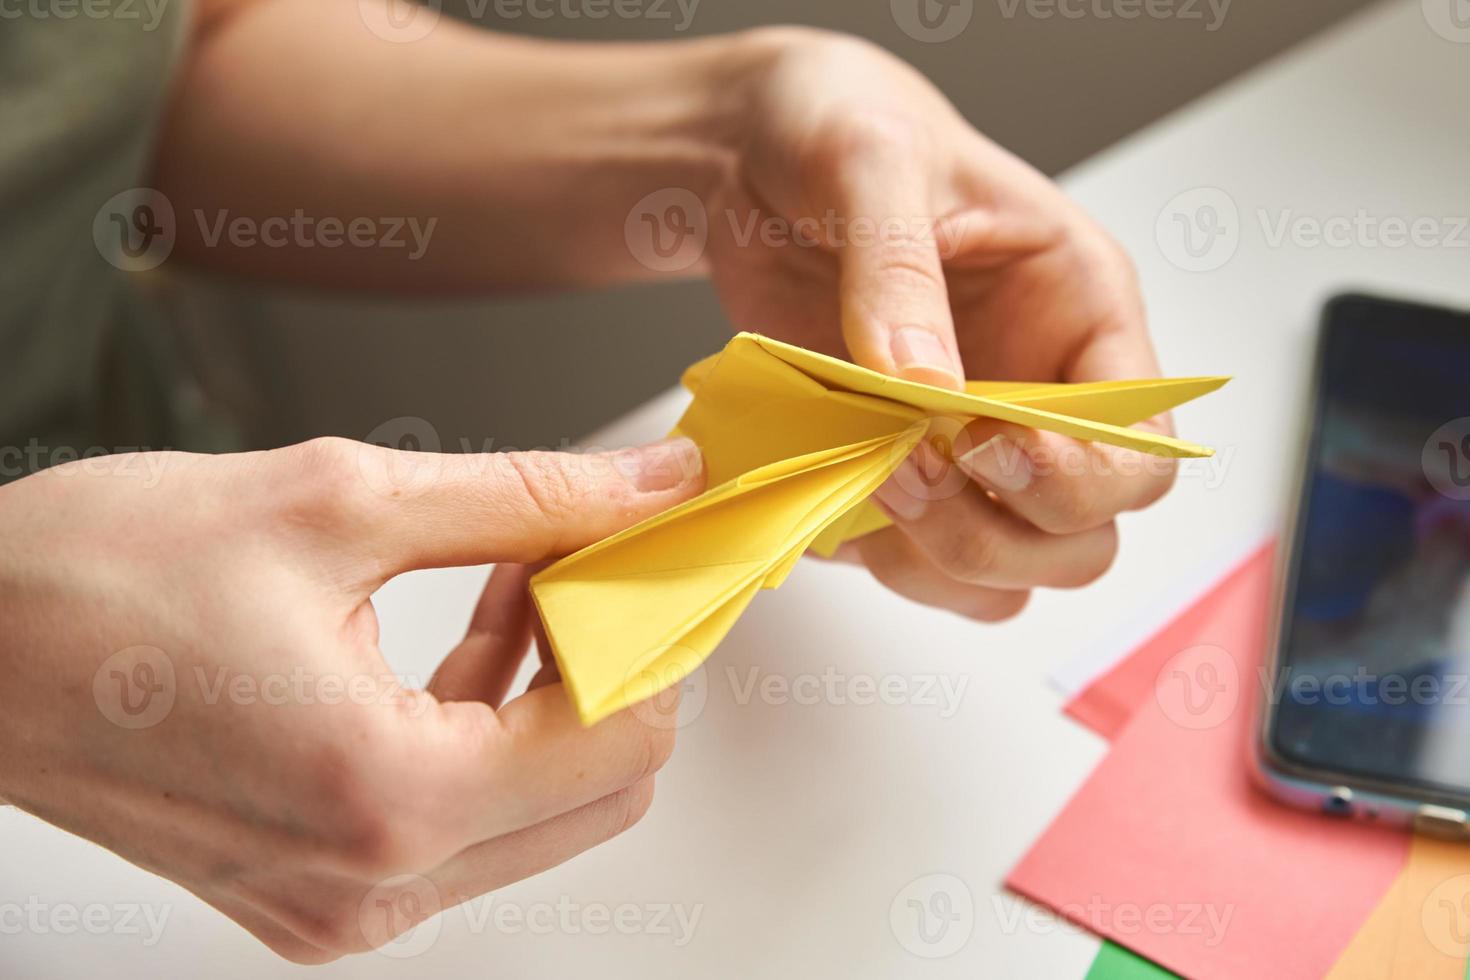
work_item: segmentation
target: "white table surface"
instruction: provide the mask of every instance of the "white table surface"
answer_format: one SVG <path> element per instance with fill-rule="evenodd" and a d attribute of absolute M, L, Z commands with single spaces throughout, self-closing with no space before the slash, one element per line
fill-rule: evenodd
<path fill-rule="evenodd" d="M 1178 413 L 1182 434 L 1220 449 L 1216 464 L 1190 467 L 1164 504 L 1125 520 L 1122 557 L 1104 581 L 1082 592 L 1041 594 L 1018 621 L 989 628 L 923 609 L 886 593 L 857 570 L 805 562 L 780 591 L 762 594 L 703 671 L 704 708 L 688 718 L 649 817 L 620 840 L 440 920 L 425 949 L 409 959 L 370 954 L 314 971 L 320 977 L 693 977 L 1081 977 L 1097 941 L 1028 908 L 1000 888 L 1003 877 L 1104 753 L 1104 743 L 1060 715 L 1061 699 L 1044 675 L 1158 605 L 1176 578 L 1262 535 L 1284 508 L 1318 305 L 1335 290 L 1352 286 L 1470 306 L 1470 231 L 1458 230 L 1458 245 L 1390 247 L 1363 237 L 1346 247 L 1272 241 L 1281 217 L 1433 217 L 1443 238 L 1470 209 L 1470 31 L 1431 30 L 1434 0 L 1378 6 L 1118 145 L 1067 175 L 1065 185 L 1135 256 L 1167 373 L 1236 375 L 1226 390 Z M 157 943 L 119 929 L 100 935 L 0 931 L 0 977 L 275 977 L 308 972 L 277 960 L 243 932 L 178 888 L 11 809 L 0 809 L 0 904 L 143 906 L 169 917 Z M 486 571 L 465 569 L 413 574 L 390 584 L 379 596 L 384 646 L 397 670 L 423 677 L 457 638 Z M 1239 216 L 1201 260 L 1220 268 L 1189 272 L 1169 260 L 1180 252 L 1170 200 L 1202 186 L 1218 190 L 1172 207 L 1231 201 Z M 670 392 L 598 436 L 600 444 L 629 444 L 659 435 L 678 414 L 683 397 Z M 934 905 L 934 888 L 948 889 L 949 928 L 918 936 L 910 898 Z M 496 907 L 551 908 L 553 931 L 496 927 Z M 623 905 L 634 934 L 593 935 L 581 926 Z M 795 682 L 799 695 L 745 696 L 751 676 Z M 810 704 L 800 678 L 830 673 L 837 695 Z M 867 679 L 914 703 L 865 704 Z M 944 711 L 941 681 L 962 692 L 956 712 Z M 699 916 L 688 938 L 675 925 L 677 911 Z"/>

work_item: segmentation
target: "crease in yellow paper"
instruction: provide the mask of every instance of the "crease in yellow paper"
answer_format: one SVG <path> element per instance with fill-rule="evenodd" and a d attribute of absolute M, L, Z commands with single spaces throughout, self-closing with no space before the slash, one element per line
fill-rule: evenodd
<path fill-rule="evenodd" d="M 588 725 L 679 682 L 709 656 L 759 590 L 778 587 L 807 548 L 828 555 L 840 544 L 888 525 L 888 519 L 866 500 L 923 439 L 983 416 L 1161 456 L 1202 458 L 1212 450 L 1156 433 L 1127 428 L 1222 386 L 1226 378 L 1151 379 L 1066 385 L 1023 382 L 969 382 L 965 392 L 943 390 L 892 377 L 754 334 L 741 333 L 719 354 L 691 366 L 683 381 L 695 396 L 673 433 L 689 437 L 701 448 L 709 489 L 694 499 L 557 562 L 533 578 L 531 589 L 561 673 L 582 722 Z"/>
<path fill-rule="evenodd" d="M 1470 953 L 1470 845 L 1417 835 L 1411 844 L 1405 868 L 1359 930 L 1327 975 L 1328 980 L 1461 980 L 1466 977 L 1467 957 Z"/>

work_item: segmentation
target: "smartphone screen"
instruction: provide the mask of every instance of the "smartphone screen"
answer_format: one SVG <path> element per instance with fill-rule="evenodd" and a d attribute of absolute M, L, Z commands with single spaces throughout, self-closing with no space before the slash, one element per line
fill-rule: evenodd
<path fill-rule="evenodd" d="M 1324 320 L 1312 437 L 1289 559 L 1267 737 L 1274 755 L 1295 767 L 1431 799 L 1470 797 L 1470 450 L 1470 315 L 1350 295 L 1331 302 Z"/>

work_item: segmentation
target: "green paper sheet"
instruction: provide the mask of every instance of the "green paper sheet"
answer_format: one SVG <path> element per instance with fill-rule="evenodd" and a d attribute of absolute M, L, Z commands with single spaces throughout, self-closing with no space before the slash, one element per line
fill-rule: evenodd
<path fill-rule="evenodd" d="M 1104 941 L 1084 980 L 1178 980 L 1177 975 L 1126 949 L 1110 942 Z"/>

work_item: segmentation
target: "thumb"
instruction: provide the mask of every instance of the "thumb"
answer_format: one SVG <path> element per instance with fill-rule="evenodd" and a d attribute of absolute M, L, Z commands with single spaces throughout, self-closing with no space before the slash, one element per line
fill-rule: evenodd
<path fill-rule="evenodd" d="M 409 569 L 508 562 L 527 563 L 568 555 L 699 494 L 705 485 L 702 458 L 696 445 L 688 438 L 676 438 L 646 446 L 606 453 L 559 453 L 421 454 L 363 445 L 359 464 L 365 473 L 381 475 L 361 481 L 369 487 L 390 488 L 391 492 L 375 492 L 367 504 L 371 527 L 363 537 L 387 578 Z M 406 471 L 414 475 L 408 482 L 391 478 Z"/>
<path fill-rule="evenodd" d="M 858 364 L 908 380 L 955 389 L 963 387 L 963 372 L 955 343 L 954 326 L 929 197 L 927 176 L 909 151 L 895 147 L 856 155 L 846 164 L 837 188 L 839 207 L 848 220 L 850 233 L 839 251 L 842 331 L 850 353 Z"/>

